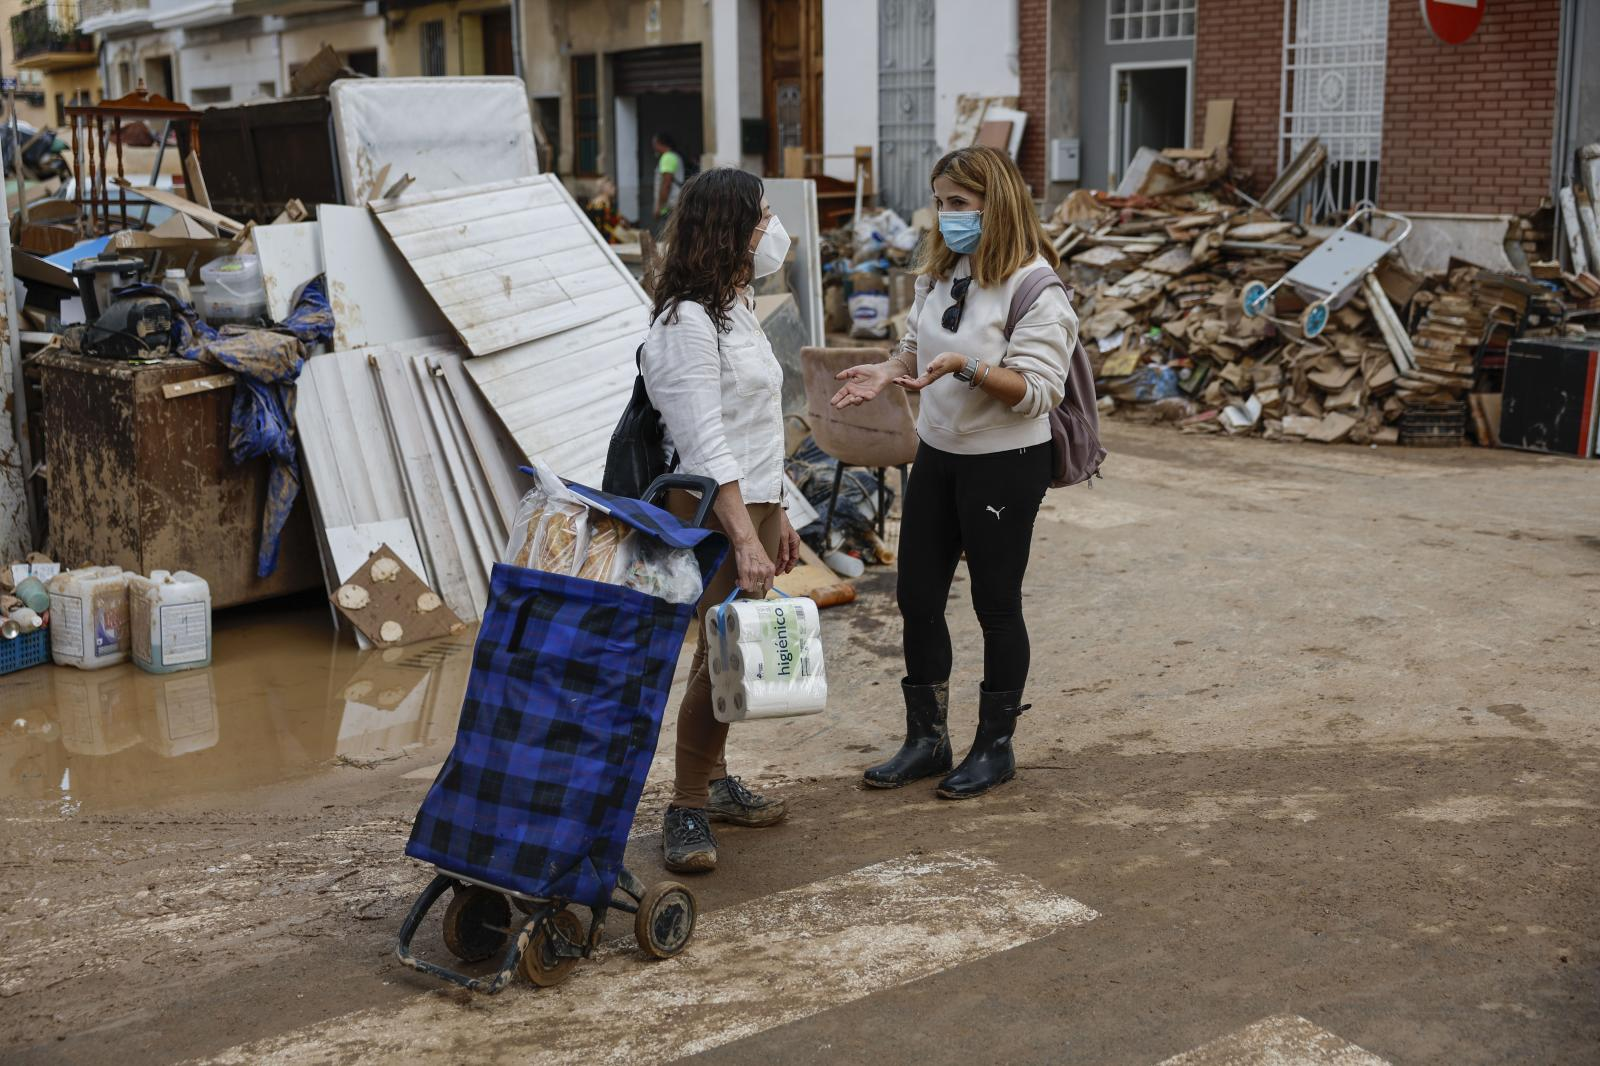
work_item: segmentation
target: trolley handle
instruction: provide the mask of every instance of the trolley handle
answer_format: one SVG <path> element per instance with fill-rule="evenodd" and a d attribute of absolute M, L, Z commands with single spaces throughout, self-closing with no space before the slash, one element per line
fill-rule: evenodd
<path fill-rule="evenodd" d="M 1389 238 L 1382 238 L 1390 244 L 1392 250 L 1405 240 L 1413 228 L 1413 224 L 1407 216 L 1381 209 L 1371 202 L 1365 200 L 1358 203 L 1341 229 L 1350 230 L 1366 217 L 1386 219 L 1403 225 L 1399 237 Z"/>
<path fill-rule="evenodd" d="M 712 512 L 720 487 L 715 480 L 707 476 L 669 473 L 657 477 L 646 490 L 643 498 L 645 502 L 655 505 L 661 505 L 670 489 L 679 489 L 699 494 L 700 498 L 693 520 L 693 526 L 703 528 Z"/>

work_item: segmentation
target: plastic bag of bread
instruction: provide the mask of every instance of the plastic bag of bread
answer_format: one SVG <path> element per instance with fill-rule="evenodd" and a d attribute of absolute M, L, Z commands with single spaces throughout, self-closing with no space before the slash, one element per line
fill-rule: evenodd
<path fill-rule="evenodd" d="M 513 565 L 570 576 L 576 575 L 586 559 L 589 536 L 589 508 L 576 494 L 572 493 L 547 465 L 536 460 L 534 464 L 536 484 L 520 502 L 504 558 Z"/>
<path fill-rule="evenodd" d="M 588 539 L 585 558 L 577 574 L 579 578 L 604 582 L 613 582 L 615 567 L 621 542 L 627 530 L 623 524 L 606 515 L 594 514 L 589 517 Z"/>

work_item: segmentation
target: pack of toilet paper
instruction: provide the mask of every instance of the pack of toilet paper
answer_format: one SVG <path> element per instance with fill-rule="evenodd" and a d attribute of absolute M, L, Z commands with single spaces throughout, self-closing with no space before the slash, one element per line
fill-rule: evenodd
<path fill-rule="evenodd" d="M 719 721 L 732 722 L 754 719 L 790 717 L 820 713 L 826 707 L 827 691 L 818 607 L 808 598 L 787 597 L 762 600 L 731 600 L 708 610 L 706 617 L 706 636 L 714 714 Z"/>

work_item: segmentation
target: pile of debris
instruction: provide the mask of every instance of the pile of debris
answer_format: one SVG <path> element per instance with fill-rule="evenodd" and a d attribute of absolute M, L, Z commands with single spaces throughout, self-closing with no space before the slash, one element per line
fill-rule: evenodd
<path fill-rule="evenodd" d="M 1341 293 L 1319 294 L 1284 284 L 1264 299 L 1260 296 L 1336 230 L 1297 222 L 1284 214 L 1300 189 L 1322 170 L 1327 153 L 1313 140 L 1258 201 L 1240 191 L 1222 145 L 1207 153 L 1142 152 L 1114 193 L 1078 191 L 1063 203 L 1049 225 L 1101 389 L 1101 410 L 1139 420 L 1174 422 L 1187 431 L 1335 441 L 1401 443 L 1410 417 L 1426 420 L 1450 411 L 1464 429 L 1468 393 L 1493 386 L 1484 373 L 1502 365 L 1511 336 L 1580 331 L 1568 321 L 1600 310 L 1600 285 L 1587 275 L 1563 273 L 1558 264 L 1538 263 L 1526 278 L 1455 261 L 1447 272 L 1421 275 L 1392 254 Z M 1380 241 L 1391 240 L 1399 226 L 1379 216 L 1360 226 Z"/>

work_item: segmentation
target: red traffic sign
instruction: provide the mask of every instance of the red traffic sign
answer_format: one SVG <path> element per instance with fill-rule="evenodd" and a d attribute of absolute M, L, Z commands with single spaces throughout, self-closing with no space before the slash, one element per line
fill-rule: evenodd
<path fill-rule="evenodd" d="M 1488 0 L 1421 0 L 1424 21 L 1437 38 L 1447 44 L 1462 44 L 1472 37 L 1481 23 Z"/>

